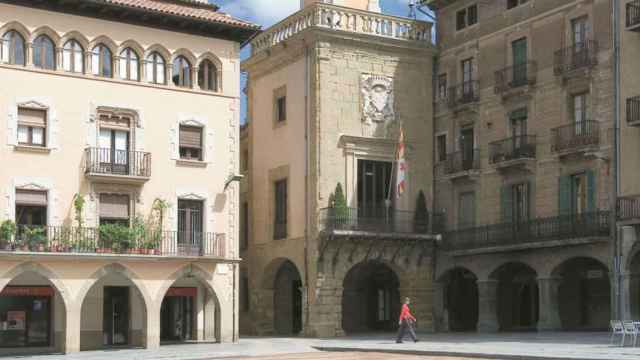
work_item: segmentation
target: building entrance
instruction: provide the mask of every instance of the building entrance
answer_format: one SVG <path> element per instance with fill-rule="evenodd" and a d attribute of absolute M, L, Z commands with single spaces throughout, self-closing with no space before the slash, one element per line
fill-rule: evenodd
<path fill-rule="evenodd" d="M 166 342 L 181 342 L 195 340 L 193 328 L 195 323 L 194 318 L 195 300 L 197 296 L 197 288 L 170 288 L 162 302 L 161 309 L 161 341 Z"/>
<path fill-rule="evenodd" d="M 129 342 L 129 287 L 104 286 L 103 325 L 104 345 L 127 345 Z"/>

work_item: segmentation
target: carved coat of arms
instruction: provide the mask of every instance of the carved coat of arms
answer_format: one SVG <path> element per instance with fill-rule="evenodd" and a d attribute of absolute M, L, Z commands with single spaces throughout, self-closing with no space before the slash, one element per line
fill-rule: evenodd
<path fill-rule="evenodd" d="M 368 123 L 375 122 L 385 122 L 395 120 L 394 103 L 394 95 L 393 80 L 391 77 L 368 74 L 361 74 L 361 91 L 363 102 L 363 121 Z"/>

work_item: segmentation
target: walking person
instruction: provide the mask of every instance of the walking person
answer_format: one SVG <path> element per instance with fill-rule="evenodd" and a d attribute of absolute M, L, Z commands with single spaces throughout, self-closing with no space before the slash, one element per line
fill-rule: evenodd
<path fill-rule="evenodd" d="M 395 343 L 403 343 L 403 339 L 407 331 L 414 342 L 419 342 L 415 334 L 414 326 L 416 319 L 411 313 L 409 308 L 410 300 L 408 297 L 406 297 L 402 306 L 402 307 L 399 319 L 399 329 L 397 338 Z"/>

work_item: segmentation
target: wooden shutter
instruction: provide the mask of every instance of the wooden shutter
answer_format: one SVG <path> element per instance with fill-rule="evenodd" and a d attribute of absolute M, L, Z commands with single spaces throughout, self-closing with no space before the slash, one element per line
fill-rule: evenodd
<path fill-rule="evenodd" d="M 501 189 L 501 205 L 502 221 L 507 223 L 513 221 L 513 190 L 512 185 L 504 185 Z"/>
<path fill-rule="evenodd" d="M 559 215 L 570 215 L 572 211 L 572 180 L 571 176 L 559 176 L 559 191 L 558 202 L 559 200 L 558 209 Z"/>
<path fill-rule="evenodd" d="M 29 126 L 42 127 L 46 127 L 46 110 L 33 109 L 27 108 L 19 108 L 18 110 L 19 124 Z"/>
<path fill-rule="evenodd" d="M 200 149 L 202 146 L 202 128 L 198 127 L 190 126 L 180 126 L 180 132 L 179 137 L 180 147 L 196 148 Z"/>
<path fill-rule="evenodd" d="M 597 210 L 596 206 L 597 192 L 595 170 L 589 170 L 586 172 L 587 186 L 587 211 L 592 212 Z"/>
<path fill-rule="evenodd" d="M 22 205 L 43 206 L 47 206 L 47 193 L 48 192 L 44 191 L 24 190 L 16 189 L 16 198 L 15 203 Z"/>
<path fill-rule="evenodd" d="M 100 217 L 112 219 L 129 219 L 129 195 L 105 194 L 100 194 Z"/>

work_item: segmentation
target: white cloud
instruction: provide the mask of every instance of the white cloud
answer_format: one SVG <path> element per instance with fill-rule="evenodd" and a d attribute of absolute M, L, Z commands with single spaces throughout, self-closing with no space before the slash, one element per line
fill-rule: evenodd
<path fill-rule="evenodd" d="M 222 11 L 232 14 L 236 17 L 244 19 L 250 19 L 254 22 L 259 24 L 266 28 L 300 9 L 300 0 L 233 0 L 226 4 L 222 5 Z"/>

